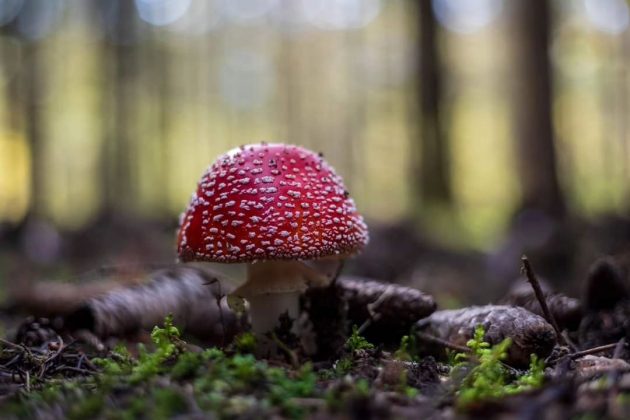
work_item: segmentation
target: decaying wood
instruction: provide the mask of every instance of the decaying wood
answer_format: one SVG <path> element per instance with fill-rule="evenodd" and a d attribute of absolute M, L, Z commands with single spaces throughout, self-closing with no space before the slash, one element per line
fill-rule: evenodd
<path fill-rule="evenodd" d="M 585 312 L 579 327 L 579 340 L 581 345 L 587 347 L 593 347 L 615 342 L 624 337 L 630 336 L 630 291 L 626 283 L 627 267 L 620 265 L 612 256 L 597 260 L 590 268 L 584 291 Z M 628 358 L 628 348 L 623 348 L 624 357 Z"/>
<path fill-rule="evenodd" d="M 315 359 L 322 360 L 335 359 L 342 348 L 347 338 L 348 322 L 347 316 L 348 310 L 347 301 L 343 299 L 340 290 L 342 282 L 338 279 L 330 287 L 322 288 L 312 288 L 306 291 L 302 300 L 302 306 L 307 315 L 309 328 L 302 329 L 308 334 L 303 334 L 303 344 L 307 353 L 312 354 Z M 305 340 L 306 335 L 310 338 L 311 342 Z"/>
<path fill-rule="evenodd" d="M 377 338 L 379 342 L 399 342 L 402 335 L 408 333 L 414 322 L 431 314 L 437 308 L 433 297 L 416 289 L 370 279 L 348 276 L 340 276 L 330 287 L 307 290 L 303 300 L 303 307 L 312 325 L 317 356 L 322 358 L 333 357 L 341 350 L 351 326 L 369 326 L 360 332 L 370 338 Z"/>
<path fill-rule="evenodd" d="M 41 317 L 62 316 L 72 313 L 88 299 L 103 295 L 111 291 L 138 284 L 142 281 L 143 276 L 116 276 L 115 280 L 111 279 L 85 282 L 81 283 L 71 282 L 45 281 L 23 282 L 9 290 L 7 310 L 16 312 L 22 312 Z"/>
<path fill-rule="evenodd" d="M 583 379 L 587 379 L 607 374 L 613 371 L 624 372 L 630 371 L 630 364 L 620 359 L 614 359 L 602 356 L 588 355 L 577 359 L 575 362 L 575 371 L 578 377 Z"/>
<path fill-rule="evenodd" d="M 350 322 L 360 325 L 370 316 L 370 309 L 380 315 L 375 324 L 410 327 L 416 321 L 429 315 L 435 311 L 436 303 L 432 296 L 413 288 L 362 278 L 343 276 L 337 280 L 340 292 L 348 304 L 348 317 Z M 378 305 L 374 307 L 370 306 L 378 301 Z"/>
<path fill-rule="evenodd" d="M 472 337 L 477 326 L 482 325 L 486 331 L 485 340 L 493 345 L 499 343 L 507 337 L 512 338 L 512 344 L 509 349 L 506 363 L 516 366 L 527 366 L 530 360 L 530 356 L 533 352 L 542 358 L 548 357 L 556 342 L 556 334 L 552 326 L 540 316 L 532 313 L 523 308 L 497 305 L 489 305 L 485 306 L 476 306 L 455 310 L 447 310 L 437 311 L 427 318 L 419 321 L 417 324 L 418 330 L 463 347 Z M 428 351 L 443 354 L 443 349 L 429 348 Z"/>
<path fill-rule="evenodd" d="M 245 327 L 237 322 L 235 315 L 222 298 L 232 290 L 231 286 L 220 279 L 220 275 L 195 266 L 174 266 L 169 268 L 138 275 L 131 281 L 127 278 L 120 282 L 114 273 L 108 273 L 108 278 L 99 286 L 96 281 L 85 284 L 41 282 L 29 290 L 34 294 L 30 297 L 13 303 L 24 310 L 34 306 L 44 307 L 46 316 L 64 316 L 64 326 L 71 330 L 86 329 L 101 337 L 128 335 L 161 323 L 166 314 L 172 313 L 178 326 L 199 339 L 222 343 L 224 325 L 226 340 Z M 372 321 L 367 335 L 398 342 L 401 335 L 407 333 L 414 322 L 429 315 L 435 310 L 436 304 L 431 296 L 413 288 L 356 277 L 341 277 L 328 289 L 313 289 L 307 293 L 303 303 L 315 330 L 320 332 L 318 354 L 332 354 L 344 343 L 350 325 L 360 325 L 368 319 Z M 217 301 L 222 301 L 220 312 Z"/>
<path fill-rule="evenodd" d="M 624 279 L 624 274 L 621 268 L 615 260 L 610 257 L 598 259 L 590 268 L 584 290 L 584 297 L 585 307 L 587 311 L 612 310 L 617 304 L 630 299 L 630 291 Z"/>
<path fill-rule="evenodd" d="M 148 283 L 128 288 L 114 290 L 102 296 L 89 299 L 79 308 L 65 318 L 65 326 L 70 329 L 87 329 L 102 337 L 126 335 L 161 324 L 166 314 L 173 314 L 175 324 L 186 332 L 200 339 L 217 344 L 229 341 L 239 328 L 236 316 L 228 307 L 223 296 L 231 290 L 221 279 L 219 275 L 192 267 L 174 267 L 169 269 L 152 272 Z"/>
<path fill-rule="evenodd" d="M 621 338 L 630 336 L 630 301 L 622 301 L 613 308 L 609 310 L 591 311 L 586 312 L 580 325 L 579 332 L 579 342 L 582 347 L 593 347 L 605 345 L 620 340 Z M 628 358 L 628 350 L 624 350 L 624 358 Z"/>
<path fill-rule="evenodd" d="M 567 329 L 570 331 L 576 331 L 583 316 L 582 306 L 579 300 L 559 293 L 554 293 L 545 283 L 541 282 L 541 288 L 550 311 L 558 323 L 560 329 Z M 542 317 L 543 313 L 541 307 L 530 285 L 519 281 L 508 292 L 499 302 L 500 304 L 518 306 L 522 307 Z"/>

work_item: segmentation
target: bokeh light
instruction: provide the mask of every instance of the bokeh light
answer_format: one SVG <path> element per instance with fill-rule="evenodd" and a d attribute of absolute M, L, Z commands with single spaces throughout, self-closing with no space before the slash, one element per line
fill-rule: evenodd
<path fill-rule="evenodd" d="M 191 3 L 191 0 L 135 0 L 136 8 L 141 19 L 151 24 L 158 26 L 168 25 L 180 19 L 187 11 Z"/>
<path fill-rule="evenodd" d="M 248 23 L 261 20 L 266 17 L 269 12 L 277 5 L 278 1 L 276 0 L 228 0 L 221 3 L 228 19 L 237 23 Z"/>
<path fill-rule="evenodd" d="M 12 21 L 16 17 L 20 10 L 23 4 L 23 0 L 0 0 L 0 26 L 4 25 Z"/>
<path fill-rule="evenodd" d="M 630 19 L 630 15 L 627 3 L 623 0 L 584 0 L 584 8 L 589 22 L 598 30 L 611 34 L 619 34 L 627 29 Z"/>
<path fill-rule="evenodd" d="M 185 12 L 179 19 L 167 26 L 168 29 L 185 34 L 200 36 L 218 28 L 224 19 L 222 7 L 222 0 L 189 0 L 190 3 Z"/>
<path fill-rule="evenodd" d="M 17 26 L 19 33 L 27 39 L 35 40 L 43 38 L 49 35 L 60 23 L 64 9 L 64 0 L 25 0 L 17 18 Z"/>
<path fill-rule="evenodd" d="M 310 23 L 315 26 L 322 29 L 337 30 L 343 30 L 360 28 L 365 26 L 375 19 L 381 11 L 382 5 L 380 0 L 328 0 L 314 1 L 302 0 L 305 13 Z"/>
<path fill-rule="evenodd" d="M 260 107 L 268 101 L 271 93 L 273 82 L 272 66 L 268 56 L 264 55 L 257 51 L 240 49 L 227 52 L 221 64 L 220 79 L 220 89 L 223 100 L 231 107 L 238 110 L 250 110 Z"/>
<path fill-rule="evenodd" d="M 433 7 L 437 18 L 440 23 L 449 30 L 457 33 L 466 34 L 470 34 L 480 30 L 492 23 L 499 15 L 503 7 L 503 0 L 433 0 Z"/>

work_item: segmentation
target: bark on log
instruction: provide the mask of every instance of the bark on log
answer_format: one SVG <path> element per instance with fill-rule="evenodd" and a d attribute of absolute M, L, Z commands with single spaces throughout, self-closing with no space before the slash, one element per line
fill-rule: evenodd
<path fill-rule="evenodd" d="M 578 329 L 583 314 L 581 302 L 577 299 L 566 296 L 560 293 L 555 293 L 548 287 L 543 287 L 543 294 L 551 312 L 558 323 L 561 330 L 567 329 L 570 331 L 574 331 Z M 543 316 L 543 312 L 537 299 L 530 285 L 523 281 L 514 286 L 499 303 L 503 305 L 522 307 L 539 316 Z"/>
<path fill-rule="evenodd" d="M 229 343 L 235 334 L 243 329 L 236 316 L 229 308 L 224 297 L 231 289 L 218 275 L 192 267 L 176 267 L 171 269 L 157 271 L 151 274 L 151 281 L 145 284 L 129 288 L 114 290 L 102 296 L 89 299 L 85 304 L 65 318 L 65 327 L 72 330 L 88 329 L 100 337 L 117 336 L 135 333 L 142 329 L 150 329 L 156 325 L 161 325 L 165 316 L 169 313 L 173 315 L 175 325 L 187 333 L 207 342 L 216 344 Z"/>
<path fill-rule="evenodd" d="M 87 329 L 101 338 L 130 335 L 162 323 L 165 316 L 172 312 L 176 325 L 186 333 L 204 341 L 216 344 L 228 343 L 234 335 L 247 329 L 245 323 L 238 319 L 222 297 L 232 292 L 232 286 L 221 280 L 221 276 L 205 268 L 181 265 L 135 277 L 132 286 L 117 282 L 116 273 L 109 273 L 107 280 L 78 284 L 46 282 L 37 283 L 21 300 L 12 303 L 16 308 L 47 316 L 64 316 L 64 327 L 70 330 Z M 309 290 L 303 300 L 303 311 L 307 313 L 314 330 L 318 332 L 318 354 L 334 354 L 343 346 L 350 327 L 371 320 L 366 336 L 379 342 L 397 343 L 403 334 L 408 334 L 414 322 L 431 314 L 437 306 L 431 296 L 416 289 L 357 277 L 340 277 L 331 288 Z M 222 331 L 225 324 L 225 337 Z"/>
<path fill-rule="evenodd" d="M 338 287 L 341 294 L 348 303 L 348 318 L 350 322 L 360 325 L 371 316 L 368 307 L 373 306 L 372 310 L 378 315 L 378 319 L 373 321 L 375 325 L 410 328 L 414 322 L 429 315 L 435 311 L 436 303 L 432 296 L 416 289 L 395 284 L 356 277 L 345 276 L 338 279 Z M 379 301 L 377 305 L 372 304 Z"/>
<path fill-rule="evenodd" d="M 330 288 L 309 290 L 305 295 L 304 308 L 313 326 L 318 357 L 325 358 L 333 357 L 342 347 L 352 325 L 360 326 L 370 319 L 370 325 L 362 334 L 372 342 L 398 344 L 403 335 L 408 334 L 414 322 L 431 314 L 436 308 L 436 304 L 432 296 L 412 288 L 359 277 L 341 276 Z"/>
<path fill-rule="evenodd" d="M 512 344 L 509 349 L 506 363 L 514 366 L 523 367 L 528 365 L 532 352 L 544 359 L 550 354 L 556 342 L 556 335 L 552 326 L 541 317 L 523 308 L 519 307 L 495 305 L 475 306 L 454 310 L 444 310 L 436 312 L 427 318 L 417 323 L 419 330 L 457 345 L 464 346 L 473 336 L 477 325 L 483 325 L 485 332 L 485 340 L 492 345 L 498 344 L 506 338 L 511 338 Z M 444 349 L 428 347 L 429 352 L 444 356 Z"/>

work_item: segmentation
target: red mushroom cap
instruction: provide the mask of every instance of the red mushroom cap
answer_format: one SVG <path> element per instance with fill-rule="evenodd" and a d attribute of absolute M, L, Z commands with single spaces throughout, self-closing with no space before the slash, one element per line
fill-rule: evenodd
<path fill-rule="evenodd" d="M 206 170 L 186 211 L 182 216 L 178 236 L 178 254 L 182 261 L 244 262 L 258 260 L 297 259 L 313 259 L 336 254 L 351 254 L 363 247 L 368 241 L 367 227 L 346 190 L 342 180 L 321 156 L 298 146 L 262 143 L 238 148 L 225 154 Z"/>

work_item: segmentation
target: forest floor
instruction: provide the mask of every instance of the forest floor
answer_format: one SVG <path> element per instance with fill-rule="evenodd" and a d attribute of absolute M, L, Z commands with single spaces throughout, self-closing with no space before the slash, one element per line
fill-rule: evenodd
<path fill-rule="evenodd" d="M 558 351 L 545 361 L 533 358 L 529 368 L 517 369 L 504 363 L 510 340 L 491 346 L 484 342 L 482 327 L 468 343 L 469 352 L 450 351 L 448 359 L 438 362 L 434 357 L 416 354 L 417 340 L 407 335 L 398 349 L 392 352 L 371 344 L 354 331 L 338 359 L 312 363 L 295 354 L 283 359 L 261 359 L 254 356 L 255 341 L 250 333 L 241 334 L 226 348 L 202 348 L 182 342 L 178 329 L 167 319 L 164 325 L 153 330 L 151 346 L 123 341 L 111 349 L 83 341 L 66 342 L 43 322 L 30 321 L 22 326 L 18 344 L 2 340 L 1 366 L 3 403 L 3 418 L 159 418 L 216 416 L 222 418 L 450 418 L 472 417 L 531 418 L 542 415 L 548 418 L 627 418 L 630 413 L 630 365 L 622 360 L 623 343 L 585 352 L 599 355 L 587 355 Z"/>
<path fill-rule="evenodd" d="M 224 303 L 229 286 L 222 290 L 208 272 L 191 267 L 141 272 L 142 281 L 119 279 L 115 287 L 107 282 L 54 286 L 30 281 L 28 291 L 8 296 L 1 316 L 6 332 L 0 342 L 0 410 L 5 418 L 313 418 L 586 418 L 630 418 L 630 350 L 626 342 L 630 334 L 630 297 L 625 256 L 595 260 L 584 276 L 580 300 L 555 292 L 529 268 L 496 305 L 470 306 L 463 302 L 457 310 L 436 310 L 430 294 L 416 294 L 413 289 L 348 276 L 339 278 L 335 295 L 341 296 L 339 312 L 325 301 L 330 314 L 316 322 L 312 313 L 323 305 L 310 295 L 302 302 L 306 316 L 312 318 L 316 352 L 295 337 L 290 323 L 284 323 L 271 337 L 278 348 L 275 356 L 260 357 L 255 336 L 248 331 L 247 320 Z M 158 315 L 141 306 L 141 314 L 119 309 L 117 301 L 136 302 L 179 293 L 173 284 L 183 285 L 186 298 Z M 203 311 L 195 314 L 189 307 L 196 302 L 205 302 Z M 371 290 L 357 290 L 355 286 L 359 283 L 371 284 Z M 343 317 L 337 325 L 329 317 Z M 397 318 L 397 312 L 414 315 Z"/>

